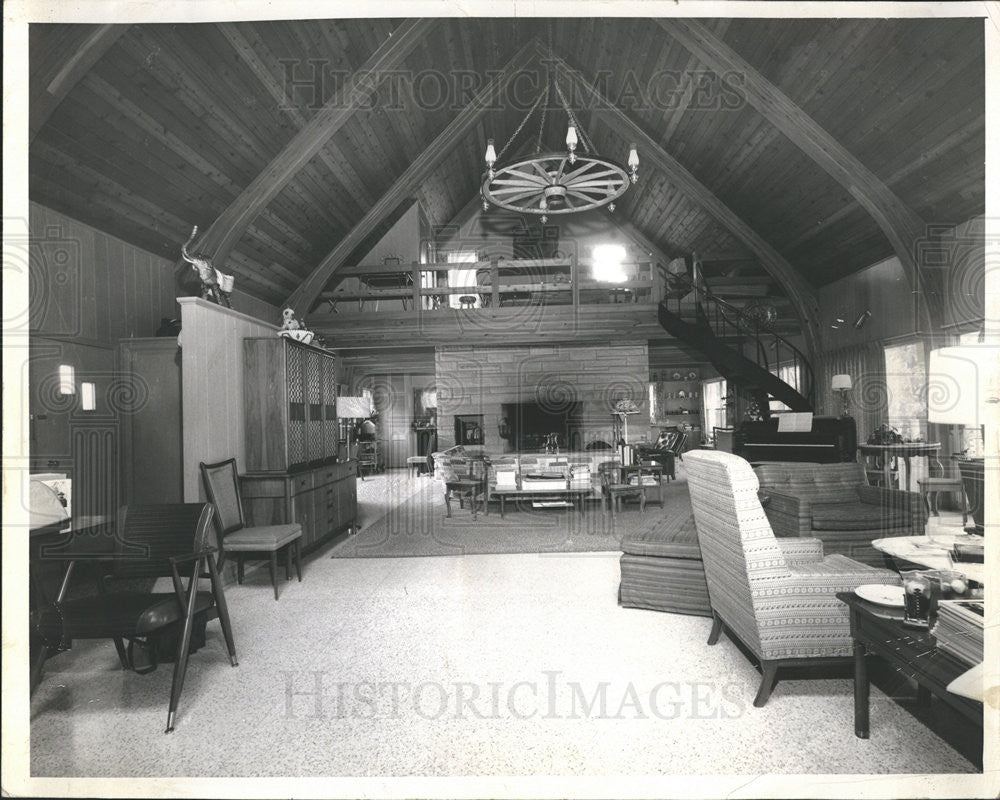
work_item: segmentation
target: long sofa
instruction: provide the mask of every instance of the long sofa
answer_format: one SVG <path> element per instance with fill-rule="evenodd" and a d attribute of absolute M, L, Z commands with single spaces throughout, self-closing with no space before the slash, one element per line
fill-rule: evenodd
<path fill-rule="evenodd" d="M 867 485 L 864 464 L 856 463 L 823 464 L 777 462 L 762 464 L 755 469 L 766 514 L 776 537 L 813 537 L 822 539 L 826 553 L 839 553 L 873 566 L 881 566 L 884 562 L 882 554 L 871 547 L 872 540 L 886 537 L 923 535 L 928 513 L 919 493 Z"/>

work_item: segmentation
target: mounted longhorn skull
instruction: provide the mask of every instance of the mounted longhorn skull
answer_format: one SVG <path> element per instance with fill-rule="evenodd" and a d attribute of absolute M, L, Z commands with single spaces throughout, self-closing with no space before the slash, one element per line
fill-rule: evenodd
<path fill-rule="evenodd" d="M 215 269 L 209 257 L 202 253 L 189 253 L 187 249 L 197 234 L 198 226 L 194 225 L 188 240 L 183 244 L 181 250 L 183 259 L 192 265 L 193 270 L 197 273 L 201 283 L 201 297 L 231 309 L 229 295 L 232 290 L 234 278 Z"/>

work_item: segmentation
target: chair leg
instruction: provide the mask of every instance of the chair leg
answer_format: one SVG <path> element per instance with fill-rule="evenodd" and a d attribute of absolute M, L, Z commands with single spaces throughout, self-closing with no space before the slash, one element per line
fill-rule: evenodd
<path fill-rule="evenodd" d="M 172 677 L 172 684 L 166 733 L 174 731 L 174 723 L 179 700 L 182 690 L 187 667 L 192 629 L 194 620 L 194 612 L 197 596 L 197 587 L 198 579 L 201 569 L 201 562 L 199 558 L 195 563 L 188 589 L 187 605 L 181 640 Z"/>
<path fill-rule="evenodd" d="M 219 573 L 214 567 L 212 560 L 208 558 L 208 564 L 212 589 L 218 615 L 229 654 L 232 667 L 238 666 L 234 639 L 232 631 L 228 608 Z"/>
<path fill-rule="evenodd" d="M 277 572 L 277 552 L 273 549 L 269 555 L 269 570 L 274 592 L 275 600 L 278 600 L 278 587 L 276 578 Z"/>
<path fill-rule="evenodd" d="M 44 666 L 49 654 L 49 648 L 45 645 L 40 645 L 39 651 L 32 664 L 30 672 L 29 685 L 29 695 L 34 692 L 40 682 Z"/>
<path fill-rule="evenodd" d="M 295 566 L 298 582 L 301 582 L 302 579 L 300 557 L 300 540 L 296 539 L 293 543 L 294 549 L 294 558 Z"/>
<path fill-rule="evenodd" d="M 712 614 L 713 623 L 707 643 L 710 646 L 717 643 L 723 628 L 723 621 L 713 609 Z"/>
<path fill-rule="evenodd" d="M 774 686 L 775 682 L 778 665 L 777 661 L 761 661 L 762 675 L 762 679 L 759 690 L 753 704 L 754 706 L 759 708 L 764 706 L 768 700 Z"/>
<path fill-rule="evenodd" d="M 130 669 L 125 646 L 122 637 L 116 635 L 113 639 L 120 662 L 124 671 Z"/>
<path fill-rule="evenodd" d="M 237 556 L 237 574 L 238 584 L 242 585 L 244 581 L 244 555 L 241 551 Z"/>
<path fill-rule="evenodd" d="M 285 552 L 285 563 L 286 581 L 291 579 L 291 561 L 292 543 L 290 543 L 284 548 Z"/>

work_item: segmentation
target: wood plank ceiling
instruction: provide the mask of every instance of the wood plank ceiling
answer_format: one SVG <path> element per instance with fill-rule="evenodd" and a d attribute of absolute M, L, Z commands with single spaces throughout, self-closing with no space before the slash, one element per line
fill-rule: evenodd
<path fill-rule="evenodd" d="M 533 37 L 583 75 L 816 287 L 893 254 L 879 225 L 846 190 L 754 109 L 741 94 L 741 75 L 713 75 L 665 29 L 642 19 L 441 19 L 372 95 L 269 202 L 232 249 L 225 268 L 238 273 L 241 288 L 271 303 L 283 303 L 516 52 Z M 404 21 L 396 19 L 335 20 L 133 25 L 116 37 L 93 26 L 37 25 L 31 26 L 31 97 L 43 112 L 30 149 L 30 198 L 172 260 L 194 224 L 207 229 Z M 809 115 L 928 224 L 954 225 L 984 211 L 984 45 L 982 20 L 714 19 L 702 24 Z M 751 256 L 737 238 L 646 159 L 640 168 L 641 178 L 616 212 L 664 252 L 722 254 L 730 265 Z M 486 137 L 503 144 L 520 122 L 544 74 L 536 61 L 512 86 L 500 106 L 486 111 L 413 191 L 432 226 L 448 224 L 477 194 Z M 573 103 L 599 151 L 623 159 L 628 144 L 594 110 Z M 562 146 L 563 114 L 552 111 L 545 150 Z"/>

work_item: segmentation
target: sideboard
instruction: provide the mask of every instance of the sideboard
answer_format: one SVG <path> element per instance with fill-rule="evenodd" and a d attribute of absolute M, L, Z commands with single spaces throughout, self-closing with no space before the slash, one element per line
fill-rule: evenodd
<path fill-rule="evenodd" d="M 279 524 L 295 521 L 301 523 L 303 530 L 302 549 L 306 552 L 315 549 L 338 532 L 357 527 L 357 491 L 356 484 L 357 462 L 352 460 L 332 463 L 293 472 L 248 472 L 241 476 L 241 493 L 248 526 Z"/>

